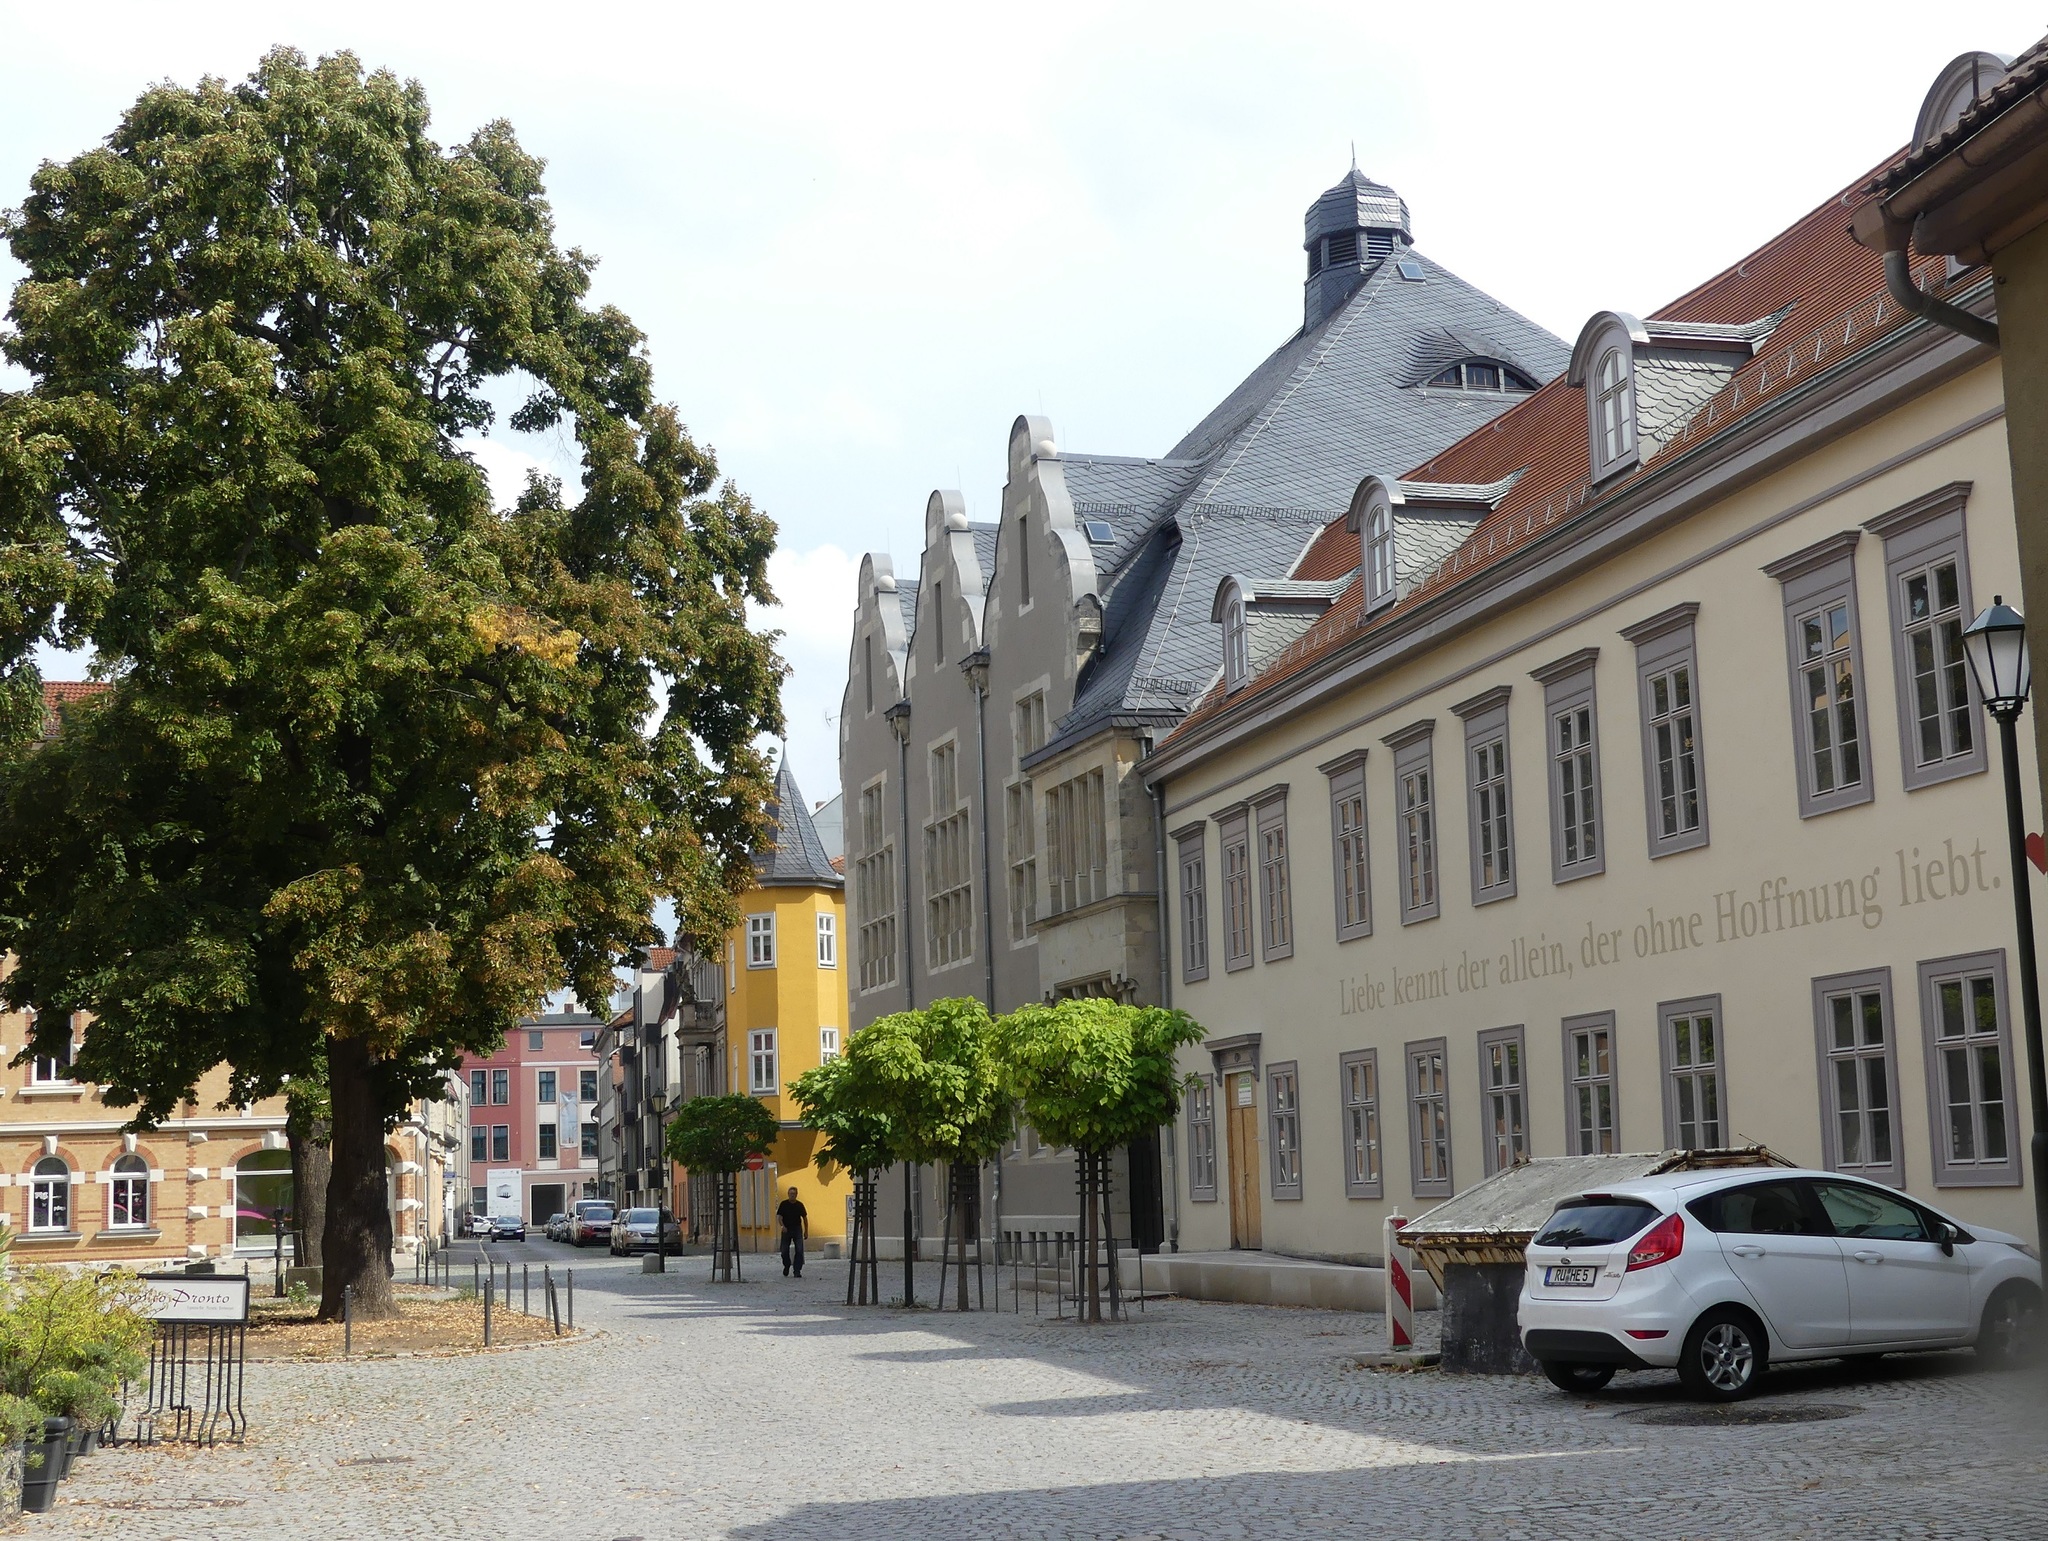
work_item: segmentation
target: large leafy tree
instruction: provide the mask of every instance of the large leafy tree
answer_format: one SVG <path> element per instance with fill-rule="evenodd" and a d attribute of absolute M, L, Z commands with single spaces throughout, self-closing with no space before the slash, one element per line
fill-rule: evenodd
<path fill-rule="evenodd" d="M 231 1066 L 235 1100 L 265 1096 L 324 1065 L 332 1129 L 323 1311 L 355 1285 L 358 1310 L 388 1309 L 383 1135 L 405 1105 L 564 984 L 593 1006 L 609 999 L 615 962 L 656 938 L 652 906 L 668 894 L 693 935 L 727 930 L 771 789 L 756 735 L 779 725 L 779 663 L 743 608 L 762 599 L 773 530 L 656 396 L 641 334 L 616 310 L 587 303 L 592 260 L 557 245 L 539 163 L 497 122 L 450 148 L 433 141 L 423 91 L 342 54 L 319 61 L 278 50 L 244 83 L 149 89 L 99 148 L 42 169 L 4 231 L 24 268 L 0 345 L 33 385 L 0 399 L 0 765 L 0 947 L 18 953 L 9 1002 L 94 1014 L 77 1066 L 144 1125 L 173 1113 L 214 1065 Z M 502 400 L 516 429 L 553 432 L 581 454 L 579 489 L 533 478 L 514 508 L 496 510 L 463 438 L 492 424 Z M 37 747 L 31 649 L 41 639 L 90 644 L 114 690 Z"/>
<path fill-rule="evenodd" d="M 1182 1083 L 1175 1064 L 1180 1048 L 1203 1040 L 1203 1029 L 1183 1011 L 1159 1007 L 1140 1007 L 1097 997 L 1022 1007 L 996 1023 L 997 1041 L 1026 1120 L 1048 1141 L 1077 1151 L 1082 1182 L 1081 1243 L 1087 1262 L 1087 1319 L 1101 1320 L 1101 1295 L 1098 1260 L 1105 1245 L 1113 1278 L 1115 1239 L 1107 1223 L 1110 1153 L 1171 1121 L 1179 1111 Z"/>

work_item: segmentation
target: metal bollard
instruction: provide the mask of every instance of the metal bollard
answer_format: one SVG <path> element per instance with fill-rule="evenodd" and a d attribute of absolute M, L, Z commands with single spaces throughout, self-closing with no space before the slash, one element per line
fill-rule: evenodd
<path fill-rule="evenodd" d="M 530 1285 L 530 1265 L 522 1262 L 522 1314 L 531 1316 Z"/>
<path fill-rule="evenodd" d="M 473 1278 L 472 1295 L 482 1295 L 482 1266 L 480 1260 L 473 1260 Z"/>
<path fill-rule="evenodd" d="M 350 1357 L 352 1351 L 352 1303 L 353 1285 L 344 1285 L 344 1358 Z"/>
<path fill-rule="evenodd" d="M 492 1305 L 495 1294 L 495 1280 L 492 1280 L 492 1289 L 487 1290 L 483 1295 L 484 1315 L 484 1346 L 488 1348 L 492 1345 L 493 1329 Z"/>
<path fill-rule="evenodd" d="M 565 1270 L 567 1285 L 567 1320 L 569 1329 L 573 1331 L 575 1326 L 574 1309 L 574 1283 L 573 1268 Z"/>

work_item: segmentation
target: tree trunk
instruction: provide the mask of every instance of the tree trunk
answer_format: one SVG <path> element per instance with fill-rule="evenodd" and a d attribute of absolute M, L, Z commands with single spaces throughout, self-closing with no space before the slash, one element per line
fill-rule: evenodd
<path fill-rule="evenodd" d="M 331 1169 L 323 1231 L 323 1286 L 319 1318 L 325 1322 L 342 1318 L 345 1288 L 352 1290 L 352 1311 L 359 1318 L 396 1316 L 391 1277 L 391 1232 L 384 1143 L 386 1110 L 381 1068 L 359 1040 L 336 1038 L 328 1046 L 332 1116 Z"/>
<path fill-rule="evenodd" d="M 331 1132 L 322 1121 L 305 1136 L 293 1135 L 290 1139 L 294 1185 L 294 1237 L 297 1266 L 315 1268 L 322 1267 L 328 1189 L 332 1171 L 331 1148 L 327 1139 Z"/>

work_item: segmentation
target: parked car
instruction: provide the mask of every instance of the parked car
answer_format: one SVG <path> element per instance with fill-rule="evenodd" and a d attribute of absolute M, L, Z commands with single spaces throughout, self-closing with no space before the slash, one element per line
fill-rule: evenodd
<path fill-rule="evenodd" d="M 1555 1385 L 1574 1392 L 1598 1391 L 1619 1368 L 1675 1368 L 1687 1389 L 1703 1399 L 1732 1400 L 1753 1392 L 1769 1363 L 1969 1346 L 1994 1366 L 2024 1363 L 2042 1347 L 2042 1267 L 2034 1247 L 2007 1233 L 1967 1224 L 1878 1183 L 1822 1171 L 1749 1169 L 1685 1172 L 1627 1181 L 1563 1200 L 1529 1245 L 1519 1318 L 1524 1345 Z"/>
<path fill-rule="evenodd" d="M 527 1231 L 526 1223 L 521 1216 L 494 1216 L 490 1225 L 489 1240 L 496 1241 L 515 1239 L 523 1241 L 526 1237 Z"/>
<path fill-rule="evenodd" d="M 557 1212 L 549 1217 L 543 1228 L 544 1237 L 549 1240 L 558 1241 L 565 1239 L 567 1224 L 567 1214 Z"/>
<path fill-rule="evenodd" d="M 472 1238 L 489 1236 L 491 1227 L 490 1218 L 486 1215 L 471 1212 L 466 1218 L 464 1234 Z"/>
<path fill-rule="evenodd" d="M 655 1251 L 659 1234 L 661 1250 L 674 1255 L 681 1255 L 682 1240 L 673 1217 L 664 1210 L 659 1212 L 653 1208 L 632 1208 L 621 1212 L 611 1228 L 610 1249 L 613 1255 L 628 1255 Z"/>
<path fill-rule="evenodd" d="M 572 1207 L 569 1216 L 566 1240 L 579 1247 L 598 1242 L 609 1242 L 615 1217 L 614 1205 L 605 1200 L 579 1200 Z"/>

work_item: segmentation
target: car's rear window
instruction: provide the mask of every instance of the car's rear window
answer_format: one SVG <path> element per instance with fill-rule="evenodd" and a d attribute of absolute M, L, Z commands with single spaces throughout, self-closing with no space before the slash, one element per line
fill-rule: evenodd
<path fill-rule="evenodd" d="M 652 1223 L 656 1222 L 656 1210 L 650 1209 L 630 1209 L 626 1215 L 626 1219 L 629 1224 Z"/>
<path fill-rule="evenodd" d="M 600 1221 L 612 1219 L 613 1211 L 609 1206 L 593 1206 L 584 1207 L 580 1212 L 583 1219 L 594 1221 Z"/>
<path fill-rule="evenodd" d="M 1563 1201 L 1534 1239 L 1536 1245 L 1563 1247 L 1612 1244 L 1635 1236 L 1658 1218 L 1660 1211 L 1644 1200 L 1624 1197 L 1598 1195 Z"/>

